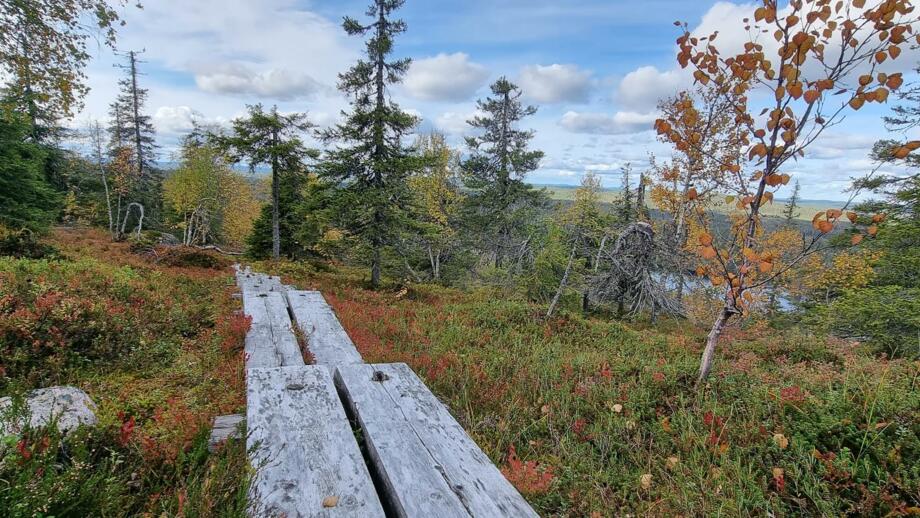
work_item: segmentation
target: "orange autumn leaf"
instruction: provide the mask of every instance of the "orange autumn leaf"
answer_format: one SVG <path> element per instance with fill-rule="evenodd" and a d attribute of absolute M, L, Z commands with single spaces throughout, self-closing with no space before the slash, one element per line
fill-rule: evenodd
<path fill-rule="evenodd" d="M 851 244 L 854 246 L 859 244 L 863 239 L 863 235 L 859 234 L 854 234 L 851 239 Z"/>

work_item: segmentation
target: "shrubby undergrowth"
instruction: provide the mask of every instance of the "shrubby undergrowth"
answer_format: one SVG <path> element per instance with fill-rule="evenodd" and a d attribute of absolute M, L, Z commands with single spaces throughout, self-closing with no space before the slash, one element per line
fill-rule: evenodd
<path fill-rule="evenodd" d="M 407 362 L 450 407 L 465 428 L 542 514 L 550 516 L 674 515 L 713 516 L 775 515 L 880 516 L 914 514 L 920 505 L 920 364 L 910 359 L 878 359 L 872 346 L 818 336 L 800 328 L 776 329 L 762 319 L 728 329 L 724 355 L 704 390 L 694 389 L 698 356 L 706 331 L 685 321 L 660 320 L 655 326 L 612 322 L 567 312 L 546 320 L 543 307 L 489 288 L 469 293 L 431 285 L 391 286 L 376 292 L 364 289 L 360 272 L 319 273 L 312 267 L 283 262 L 258 265 L 302 287 L 322 290 L 367 362 Z"/>
<path fill-rule="evenodd" d="M 212 455 L 207 452 L 207 441 L 213 416 L 238 412 L 244 407 L 242 343 L 250 322 L 235 312 L 230 269 L 210 264 L 195 266 L 199 261 L 177 261 L 183 267 L 170 267 L 150 256 L 132 253 L 129 243 L 112 243 L 103 231 L 60 231 L 51 239 L 63 256 L 54 260 L 0 258 L 0 395 L 22 396 L 30 388 L 62 384 L 76 385 L 85 390 L 97 404 L 98 426 L 61 437 L 53 427 L 28 430 L 21 436 L 3 436 L 0 446 L 0 516 L 243 516 L 248 473 L 244 441 L 232 441 Z M 185 257 L 180 250 L 169 255 Z"/>

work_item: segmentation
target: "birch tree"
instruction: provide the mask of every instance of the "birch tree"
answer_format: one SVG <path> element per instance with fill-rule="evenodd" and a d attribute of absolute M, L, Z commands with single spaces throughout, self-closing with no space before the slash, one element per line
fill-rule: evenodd
<path fill-rule="evenodd" d="M 696 237 L 700 272 L 725 291 L 720 310 L 707 337 L 700 363 L 698 382 L 707 380 L 722 333 L 731 320 L 744 316 L 754 298 L 754 293 L 803 259 L 832 245 L 823 240 L 846 218 L 863 231 L 852 236 L 852 245 L 878 232 L 876 224 L 865 224 L 856 212 L 847 211 L 848 204 L 816 213 L 813 219 L 814 232 L 802 236 L 800 249 L 789 262 L 777 268 L 771 253 L 762 247 L 762 207 L 773 200 L 774 192 L 790 182 L 789 164 L 799 156 L 806 156 L 809 146 L 848 112 L 873 102 L 882 103 L 903 84 L 903 68 L 897 60 L 917 21 L 912 3 L 906 0 L 887 0 L 867 7 L 865 0 L 835 3 L 827 0 L 797 0 L 780 10 L 774 0 L 763 0 L 753 12 L 753 17 L 742 22 L 750 37 L 739 52 L 719 52 L 717 34 L 693 35 L 685 24 L 677 23 L 684 31 L 678 39 L 678 64 L 693 71 L 694 81 L 728 101 L 736 122 L 742 127 L 741 142 L 745 152 L 741 159 L 720 164 L 721 188 L 727 190 L 736 210 L 729 233 L 717 237 L 709 226 Z M 659 134 L 678 147 L 696 147 L 702 138 L 694 130 L 684 134 L 663 118 L 654 123 Z M 920 141 L 911 141 L 895 147 L 893 155 L 904 158 L 920 147 Z M 704 222 L 706 213 L 697 210 L 693 216 Z"/>

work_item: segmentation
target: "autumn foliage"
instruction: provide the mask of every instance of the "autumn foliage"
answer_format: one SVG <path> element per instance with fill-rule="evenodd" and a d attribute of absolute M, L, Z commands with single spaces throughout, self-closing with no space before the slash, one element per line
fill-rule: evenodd
<path fill-rule="evenodd" d="M 700 228 L 696 244 L 699 261 L 698 273 L 708 278 L 725 292 L 723 308 L 712 327 L 700 367 L 700 380 L 707 378 L 719 338 L 729 320 L 748 311 L 757 291 L 806 257 L 823 249 L 822 239 L 847 223 L 852 232 L 851 244 L 858 245 L 864 236 L 874 237 L 885 215 L 877 214 L 868 225 L 845 207 L 818 212 L 813 219 L 814 233 L 802 236 L 800 248 L 779 267 L 779 256 L 764 246 L 762 206 L 773 202 L 775 193 L 790 182 L 789 163 L 806 154 L 808 147 L 849 110 L 857 110 L 866 103 L 883 103 L 903 82 L 903 68 L 896 62 L 902 47 L 911 44 L 915 16 L 912 4 L 904 0 L 888 0 L 868 8 L 863 1 L 797 0 L 780 9 L 774 0 L 764 0 L 751 19 L 742 21 L 750 39 L 739 49 L 719 49 L 718 32 L 706 35 L 691 34 L 686 24 L 677 23 L 684 31 L 677 41 L 679 66 L 692 71 L 695 81 L 709 99 L 716 97 L 727 105 L 738 133 L 736 154 L 712 156 L 712 132 L 695 130 L 699 112 L 688 98 L 677 99 L 667 117 L 654 123 L 659 135 L 689 157 L 700 153 L 718 161 L 717 190 L 735 207 L 729 232 L 717 236 L 708 223 L 704 204 L 692 206 Z M 910 141 L 893 151 L 903 157 L 920 146 L 919 141 Z M 700 191 L 692 186 L 685 195 L 689 201 L 697 199 Z"/>

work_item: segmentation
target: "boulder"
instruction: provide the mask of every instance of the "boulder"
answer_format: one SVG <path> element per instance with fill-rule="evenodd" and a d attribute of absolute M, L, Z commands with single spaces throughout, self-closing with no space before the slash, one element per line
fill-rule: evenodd
<path fill-rule="evenodd" d="M 76 387 L 70 386 L 57 386 L 31 391 L 26 398 L 26 402 L 29 412 L 29 425 L 33 428 L 46 425 L 55 421 L 59 430 L 65 434 L 83 425 L 94 426 L 97 422 L 95 414 L 96 405 L 85 392 Z M 25 425 L 23 418 L 14 419 L 8 414 L 13 404 L 12 397 L 0 398 L 0 435 L 19 434 Z"/>

